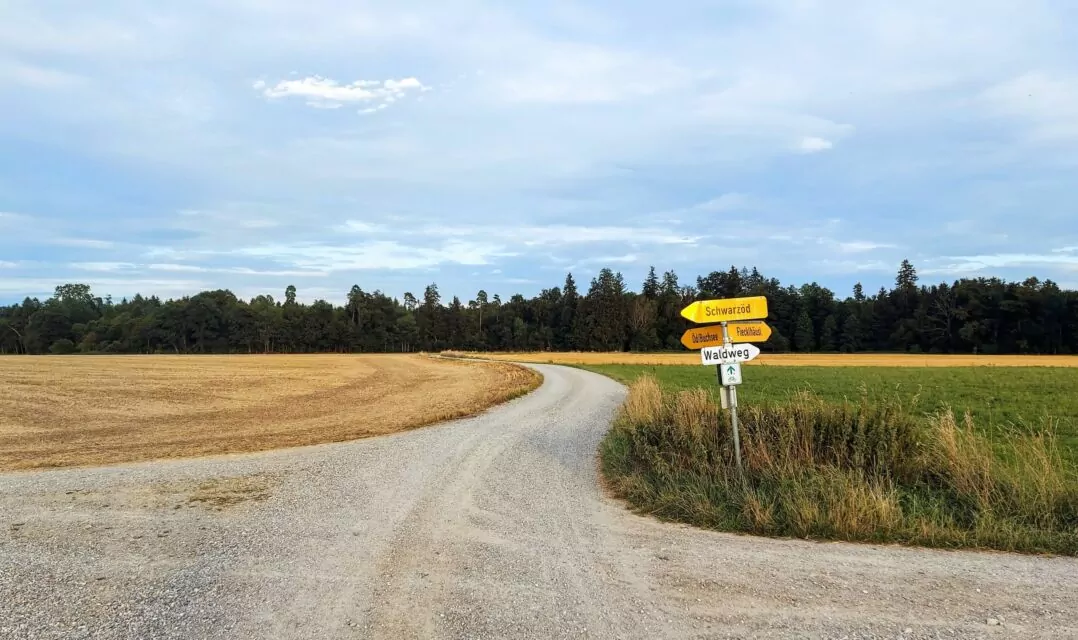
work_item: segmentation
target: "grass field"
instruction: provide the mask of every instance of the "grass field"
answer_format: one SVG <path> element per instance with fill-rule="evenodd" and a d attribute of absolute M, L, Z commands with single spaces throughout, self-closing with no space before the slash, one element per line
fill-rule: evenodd
<path fill-rule="evenodd" d="M 912 412 L 926 414 L 948 407 L 960 416 L 969 410 L 979 428 L 997 436 L 1014 430 L 1054 428 L 1070 458 L 1078 461 L 1078 369 L 1034 367 L 981 368 L 965 367 L 919 369 L 899 367 L 888 368 L 874 367 L 758 367 L 744 370 L 744 384 L 738 388 L 739 403 L 746 405 L 783 402 L 794 396 L 796 392 L 808 390 L 828 401 L 859 400 L 863 388 L 870 398 L 898 400 Z M 717 392 L 715 368 L 702 366 L 587 365 L 583 368 L 607 375 L 627 385 L 645 373 L 654 375 L 665 390 L 703 388 Z"/>
<path fill-rule="evenodd" d="M 799 391 L 810 390 L 826 401 L 857 400 L 864 389 L 870 397 L 900 400 L 909 410 L 927 415 L 947 406 L 960 416 L 969 410 L 979 429 L 994 436 L 1027 429 L 1054 429 L 1068 458 L 1078 462 L 1078 356 L 995 356 L 879 354 L 765 354 L 745 366 L 745 384 L 738 389 L 740 403 L 783 402 Z M 702 388 L 716 392 L 715 369 L 700 365 L 698 352 L 655 354 L 625 353 L 536 352 L 532 353 L 457 354 L 467 357 L 488 357 L 492 359 L 580 366 L 628 384 L 648 372 L 667 390 Z"/>
<path fill-rule="evenodd" d="M 1078 367 L 1078 356 L 1037 356 L 1015 355 L 998 356 L 974 355 L 871 354 L 784 354 L 765 354 L 745 366 L 755 367 L 780 366 L 846 367 L 981 367 Z M 524 362 L 577 365 L 596 365 L 615 364 L 638 365 L 701 365 L 698 351 L 686 351 L 682 353 L 613 353 L 567 352 L 493 353 L 456 353 L 461 356 Z"/>
<path fill-rule="evenodd" d="M 645 375 L 634 381 L 616 423 L 601 444 L 601 461 L 608 488 L 638 511 L 709 528 L 774 536 L 903 543 L 957 548 L 968 547 L 1040 553 L 1078 554 L 1078 476 L 1074 465 L 1063 461 L 1056 439 L 1041 435 L 1018 436 L 993 442 L 968 422 L 945 412 L 926 418 L 910 413 L 902 400 L 836 403 L 802 392 L 780 402 L 745 405 L 741 413 L 741 468 L 734 463 L 732 431 L 728 416 L 704 389 L 663 389 L 654 376 Z"/>
<path fill-rule="evenodd" d="M 0 357 L 0 471 L 83 465 L 95 465 L 166 458 L 242 452 L 347 440 L 395 432 L 473 413 L 534 388 L 541 380 L 534 372 L 506 364 L 452 361 L 418 356 L 289 355 L 283 356 L 142 356 Z"/>
<path fill-rule="evenodd" d="M 689 365 L 643 364 L 623 355 L 587 354 L 590 358 L 567 357 L 570 364 L 609 376 L 632 387 L 617 423 L 602 442 L 601 459 L 608 486 L 636 510 L 703 527 L 768 535 L 867 541 L 893 541 L 929 546 L 986 548 L 1032 552 L 1078 554 L 1078 367 L 1037 365 L 1041 359 L 984 359 L 980 364 L 1003 366 L 940 366 L 963 360 L 938 356 L 927 366 L 919 366 L 920 357 L 842 356 L 800 357 L 800 366 L 746 366 L 738 393 L 745 472 L 733 465 L 730 419 L 718 406 L 715 368 L 701 366 L 692 354 Z M 842 366 L 819 366 L 837 358 Z M 780 356 L 760 357 L 765 363 Z"/>

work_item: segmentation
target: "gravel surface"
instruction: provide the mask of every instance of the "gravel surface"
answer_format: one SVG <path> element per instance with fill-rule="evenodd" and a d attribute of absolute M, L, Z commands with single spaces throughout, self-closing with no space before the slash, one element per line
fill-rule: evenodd
<path fill-rule="evenodd" d="M 631 515 L 598 489 L 595 452 L 625 389 L 604 377 L 573 369 L 537 365 L 547 379 L 538 391 L 475 418 L 374 439 L 265 453 L 119 466 L 0 475 L 0 638 L 855 638 L 1078 638 L 1078 560 L 767 539 L 708 532 Z"/>

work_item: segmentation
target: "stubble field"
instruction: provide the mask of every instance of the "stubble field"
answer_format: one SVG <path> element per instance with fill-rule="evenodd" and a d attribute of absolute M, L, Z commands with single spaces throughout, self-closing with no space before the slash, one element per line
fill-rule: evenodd
<path fill-rule="evenodd" d="M 251 356 L 138 356 L 0 357 L 0 471 L 116 463 L 169 458 L 245 452 L 354 439 L 390 433 L 475 413 L 535 388 L 541 382 L 537 373 L 508 364 L 453 361 L 407 355 L 259 355 Z"/>

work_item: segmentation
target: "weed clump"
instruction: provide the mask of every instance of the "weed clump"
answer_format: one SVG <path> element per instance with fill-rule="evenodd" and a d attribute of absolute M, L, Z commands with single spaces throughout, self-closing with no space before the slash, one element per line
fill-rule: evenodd
<path fill-rule="evenodd" d="M 1078 553 L 1078 478 L 1062 458 L 1052 432 L 1012 434 L 996 446 L 975 429 L 969 414 L 959 420 L 948 409 L 920 417 L 898 400 L 870 401 L 866 392 L 858 400 L 832 404 L 804 391 L 784 402 L 741 407 L 742 474 L 736 469 L 729 418 L 706 389 L 664 392 L 654 378 L 646 375 L 633 384 L 619 418 L 601 446 L 603 470 L 613 491 L 641 512 L 711 528 L 774 536 L 905 543 L 930 546 L 988 548 L 1020 552 Z"/>

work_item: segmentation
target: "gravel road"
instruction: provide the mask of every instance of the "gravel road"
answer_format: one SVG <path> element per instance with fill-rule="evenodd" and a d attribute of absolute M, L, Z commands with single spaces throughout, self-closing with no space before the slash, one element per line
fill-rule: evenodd
<path fill-rule="evenodd" d="M 698 530 L 632 515 L 598 489 L 595 449 L 625 391 L 601 376 L 569 368 L 537 365 L 547 379 L 539 390 L 478 417 L 374 439 L 264 453 L 97 468 L 0 475 L 0 638 L 1004 638 L 1078 638 L 1078 560 L 753 538 Z"/>

